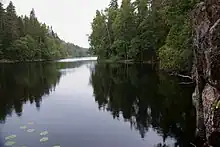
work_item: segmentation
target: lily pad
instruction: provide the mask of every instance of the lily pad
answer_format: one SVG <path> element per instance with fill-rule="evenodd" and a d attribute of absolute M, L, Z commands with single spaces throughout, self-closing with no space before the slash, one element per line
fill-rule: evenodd
<path fill-rule="evenodd" d="M 48 131 L 44 131 L 39 134 L 42 136 L 44 136 L 48 134 Z"/>
<path fill-rule="evenodd" d="M 220 100 L 219 100 L 216 105 L 216 109 L 218 109 L 220 106 Z"/>
<path fill-rule="evenodd" d="M 25 130 L 27 127 L 28 126 L 20 126 L 20 129 Z"/>
<path fill-rule="evenodd" d="M 62 147 L 59 145 L 53 145 L 55 146 L 51 146 L 54 147 Z"/>
<path fill-rule="evenodd" d="M 33 122 L 28 122 L 28 125 L 33 125 L 35 123 Z"/>
<path fill-rule="evenodd" d="M 45 142 L 49 140 L 48 137 L 44 137 L 40 139 L 40 142 Z"/>
<path fill-rule="evenodd" d="M 12 135 L 5 137 L 5 140 L 8 140 L 16 138 L 16 135 Z"/>
<path fill-rule="evenodd" d="M 8 141 L 3 145 L 6 146 L 11 146 L 17 143 L 13 141 Z"/>
<path fill-rule="evenodd" d="M 36 130 L 34 129 L 28 129 L 27 132 L 30 133 L 34 132 Z"/>

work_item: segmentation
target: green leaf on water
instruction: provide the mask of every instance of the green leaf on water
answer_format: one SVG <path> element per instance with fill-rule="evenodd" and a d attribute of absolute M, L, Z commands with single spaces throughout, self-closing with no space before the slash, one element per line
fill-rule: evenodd
<path fill-rule="evenodd" d="M 44 136 L 48 134 L 48 131 L 44 131 L 39 134 L 42 136 Z"/>
<path fill-rule="evenodd" d="M 28 129 L 27 132 L 30 133 L 34 132 L 36 130 L 34 129 Z"/>
<path fill-rule="evenodd" d="M 27 127 L 28 126 L 20 126 L 20 129 L 25 130 Z"/>
<path fill-rule="evenodd" d="M 28 122 L 28 125 L 33 125 L 35 123 L 33 122 Z"/>
<path fill-rule="evenodd" d="M 16 138 L 16 135 L 12 135 L 5 137 L 5 140 L 8 140 Z"/>
<path fill-rule="evenodd" d="M 11 146 L 17 143 L 13 141 L 8 141 L 3 145 L 7 146 Z"/>
<path fill-rule="evenodd" d="M 53 145 L 55 146 L 51 146 L 54 147 L 60 147 L 60 145 Z"/>
<path fill-rule="evenodd" d="M 49 140 L 48 137 L 44 137 L 40 139 L 40 142 L 45 142 Z"/>
<path fill-rule="evenodd" d="M 219 100 L 216 105 L 216 109 L 218 109 L 220 106 L 220 100 Z"/>

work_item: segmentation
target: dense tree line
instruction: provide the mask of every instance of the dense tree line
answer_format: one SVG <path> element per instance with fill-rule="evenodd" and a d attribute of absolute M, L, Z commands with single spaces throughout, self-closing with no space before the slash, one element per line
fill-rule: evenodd
<path fill-rule="evenodd" d="M 57 34 L 53 31 L 52 27 L 47 26 L 45 23 L 40 23 L 37 18 L 34 9 L 30 12 L 30 16 L 18 16 L 16 13 L 15 7 L 11 1 L 5 10 L 2 3 L 0 3 L 0 59 L 19 60 L 19 61 L 44 59 L 49 60 L 60 58 L 63 58 L 69 56 L 78 56 L 78 54 L 73 54 L 76 49 L 79 53 L 81 48 L 73 44 L 72 43 L 70 48 L 64 41 L 59 38 Z"/>
<path fill-rule="evenodd" d="M 92 23 L 92 32 L 89 37 L 90 47 L 90 51 L 94 54 L 98 55 L 98 59 L 124 60 L 146 61 L 154 62 L 159 61 L 161 68 L 169 70 L 184 71 L 191 71 L 192 62 L 192 48 L 191 50 L 192 43 L 191 12 L 197 0 L 133 0 L 135 1 L 127 0 L 122 0 L 120 7 L 117 0 L 112 0 L 106 10 L 96 11 L 96 15 Z"/>
<path fill-rule="evenodd" d="M 83 48 L 79 46 L 72 43 L 66 43 L 64 42 L 65 45 L 64 45 L 67 50 L 69 57 L 83 57 L 88 56 L 88 48 Z"/>

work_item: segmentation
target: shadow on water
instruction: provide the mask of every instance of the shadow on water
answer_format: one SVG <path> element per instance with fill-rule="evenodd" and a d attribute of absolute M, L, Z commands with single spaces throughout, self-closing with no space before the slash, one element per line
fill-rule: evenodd
<path fill-rule="evenodd" d="M 78 67 L 84 63 L 82 62 L 75 62 L 73 63 L 34 63 L 4 64 L 0 64 L 0 102 L 1 100 L 0 107 L 0 123 L 4 123 L 7 115 L 11 115 L 14 110 L 18 116 L 22 116 L 22 110 L 23 104 L 28 103 L 35 104 L 37 109 L 40 109 L 41 102 L 43 96 L 48 95 L 55 90 L 57 84 L 59 83 L 61 77 L 67 73 L 65 71 L 61 71 L 61 69 L 74 68 Z"/>
<path fill-rule="evenodd" d="M 163 137 L 164 141 L 155 145 L 159 147 L 167 147 L 166 140 L 169 137 L 173 138 L 175 142 L 173 146 L 178 146 L 182 147 L 189 146 L 194 138 L 196 126 L 195 109 L 192 104 L 191 96 L 193 91 L 193 87 L 188 85 L 186 86 L 180 85 L 178 79 L 161 73 L 157 73 L 152 70 L 150 65 L 142 65 L 110 64 L 97 64 L 94 69 L 91 70 L 90 82 L 94 90 L 95 101 L 97 102 L 99 109 L 106 110 L 110 112 L 115 119 L 122 117 L 126 122 L 130 122 L 132 128 L 136 129 L 140 134 L 143 139 L 151 127 L 157 132 L 157 134 Z"/>

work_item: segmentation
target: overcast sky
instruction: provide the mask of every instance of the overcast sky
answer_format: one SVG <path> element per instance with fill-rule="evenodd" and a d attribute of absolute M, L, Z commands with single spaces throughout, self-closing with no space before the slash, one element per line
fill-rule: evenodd
<path fill-rule="evenodd" d="M 91 32 L 90 25 L 95 15 L 96 10 L 98 9 L 102 9 L 108 6 L 110 0 L 12 0 L 12 1 L 16 7 L 17 14 L 20 15 L 29 15 L 30 12 L 33 7 L 35 9 L 36 15 L 41 22 L 44 22 L 49 25 L 52 25 L 55 32 L 57 32 L 60 37 L 66 41 L 79 45 L 83 47 L 88 47 L 88 37 L 85 35 L 90 33 Z M 9 0 L 3 0 L 5 4 L 9 4 Z"/>

